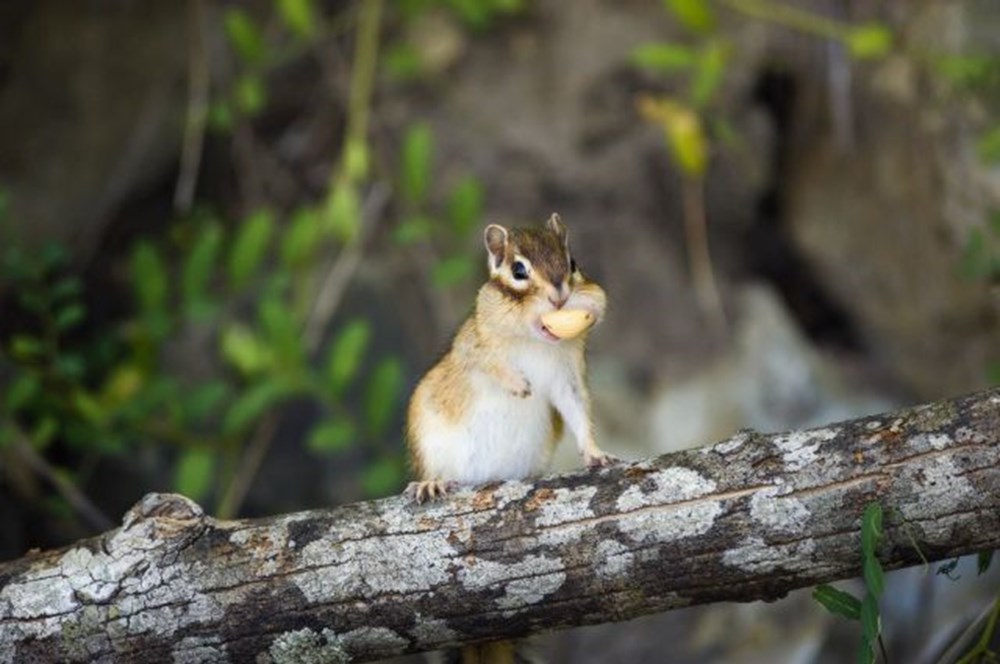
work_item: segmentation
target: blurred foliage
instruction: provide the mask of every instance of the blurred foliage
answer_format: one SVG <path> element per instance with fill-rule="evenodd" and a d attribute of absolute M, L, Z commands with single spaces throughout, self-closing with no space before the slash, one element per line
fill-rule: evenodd
<path fill-rule="evenodd" d="M 177 218 L 163 236 L 142 238 L 133 246 L 123 267 L 133 303 L 125 317 L 112 323 L 92 318 L 85 304 L 83 277 L 70 262 L 67 247 L 53 246 L 32 254 L 20 247 L 0 192 L 0 217 L 9 231 L 0 266 L 0 278 L 14 306 L 5 313 L 0 371 L 0 444 L 22 439 L 44 456 L 56 472 L 82 483 L 84 467 L 105 456 L 132 453 L 142 447 L 164 449 L 172 464 L 173 489 L 200 501 L 211 500 L 235 510 L 224 498 L 246 469 L 240 465 L 256 435 L 273 435 L 268 426 L 289 402 L 308 402 L 320 414 L 303 435 L 303 445 L 313 454 L 329 458 L 359 449 L 368 460 L 358 482 L 369 497 L 397 490 L 406 475 L 398 433 L 393 428 L 404 400 L 405 371 L 399 356 L 373 352 L 373 320 L 330 315 L 314 321 L 322 281 L 338 258 L 359 242 L 365 221 L 363 201 L 374 173 L 365 128 L 370 79 L 351 103 L 349 125 L 327 192 L 291 211 L 257 206 L 238 219 L 204 204 Z M 484 193 L 480 182 L 470 174 L 455 182 L 440 201 L 433 165 L 434 137 L 428 124 L 414 124 L 404 136 L 396 168 L 379 174 L 397 192 L 391 208 L 400 215 L 392 224 L 396 248 L 422 243 L 444 254 L 432 264 L 433 283 L 444 289 L 467 281 L 475 274 L 464 241 L 480 222 Z M 268 73 L 331 35 L 336 19 L 325 17 L 313 0 L 274 0 L 271 16 L 261 18 L 238 6 L 226 7 L 220 28 L 226 33 L 237 68 L 231 89 L 215 91 L 208 115 L 212 129 L 226 134 L 268 110 Z M 470 28 L 486 29 L 496 17 L 521 11 L 520 1 L 450 2 L 401 2 L 395 9 L 406 21 L 435 6 L 454 13 Z M 91 461 L 62 466 L 61 447 L 71 448 Z M 374 52 L 370 62 L 354 62 L 355 79 L 375 72 Z M 195 338 L 208 355 L 192 360 L 190 347 L 177 347 Z M 328 341 L 312 345 L 306 330 L 319 325 Z M 56 508 L 66 512 L 68 503 L 58 499 Z"/>

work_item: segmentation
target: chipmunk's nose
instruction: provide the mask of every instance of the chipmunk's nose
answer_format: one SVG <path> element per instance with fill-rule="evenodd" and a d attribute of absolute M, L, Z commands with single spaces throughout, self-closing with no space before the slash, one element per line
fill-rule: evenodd
<path fill-rule="evenodd" d="M 560 284 L 556 289 L 556 297 L 549 296 L 549 301 L 556 309 L 560 309 L 567 302 L 569 295 L 569 290 L 566 284 Z"/>

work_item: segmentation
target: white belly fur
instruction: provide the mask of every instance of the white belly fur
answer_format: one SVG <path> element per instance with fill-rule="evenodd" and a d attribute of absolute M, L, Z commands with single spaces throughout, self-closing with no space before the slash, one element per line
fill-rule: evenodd
<path fill-rule="evenodd" d="M 437 413 L 429 412 L 420 447 L 424 450 L 425 474 L 428 478 L 456 481 L 462 484 L 476 484 L 505 479 L 521 479 L 541 474 L 547 467 L 551 453 L 552 422 L 550 396 L 554 382 L 564 377 L 571 366 L 568 355 L 560 347 L 541 347 L 536 352 L 521 356 L 525 361 L 518 367 L 531 382 L 532 394 L 524 398 L 512 395 L 487 376 L 480 376 L 472 381 L 473 396 L 470 408 L 458 422 L 450 423 Z"/>

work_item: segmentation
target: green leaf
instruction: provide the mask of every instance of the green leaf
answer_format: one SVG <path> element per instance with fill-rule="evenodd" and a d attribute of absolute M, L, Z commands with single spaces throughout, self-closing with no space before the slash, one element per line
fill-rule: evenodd
<path fill-rule="evenodd" d="M 361 474 L 361 484 L 366 495 L 370 497 L 383 496 L 397 492 L 405 476 L 405 472 L 400 462 L 394 458 L 382 458 L 374 462 L 363 470 Z"/>
<path fill-rule="evenodd" d="M 224 358 L 244 375 L 248 376 L 263 372 L 274 367 L 275 360 L 274 353 L 252 330 L 242 324 L 234 323 L 225 328 L 221 336 L 221 353 Z"/>
<path fill-rule="evenodd" d="M 877 558 L 866 556 L 863 561 L 862 568 L 864 578 L 870 595 L 872 595 L 876 598 L 880 597 L 884 591 L 884 573 L 881 565 Z"/>
<path fill-rule="evenodd" d="M 671 73 L 692 68 L 697 63 L 697 55 L 691 48 L 678 44 L 662 42 L 642 44 L 632 52 L 630 60 L 633 64 L 642 68 L 661 73 Z"/>
<path fill-rule="evenodd" d="M 402 158 L 401 189 L 406 200 L 412 205 L 419 206 L 425 201 L 428 190 L 433 149 L 433 137 L 429 126 L 424 123 L 420 123 L 410 126 L 404 138 L 402 150 Z"/>
<path fill-rule="evenodd" d="M 213 483 L 215 464 L 215 457 L 211 450 L 198 448 L 194 448 L 185 451 L 178 460 L 174 476 L 174 485 L 175 491 L 195 501 L 203 499 L 207 494 Z"/>
<path fill-rule="evenodd" d="M 715 26 L 715 16 L 708 0 L 663 0 L 664 5 L 684 27 L 692 31 L 703 34 L 712 30 Z"/>
<path fill-rule="evenodd" d="M 990 566 L 995 552 L 991 550 L 992 551 L 980 551 L 977 555 L 977 565 L 978 575 L 984 574 Z"/>
<path fill-rule="evenodd" d="M 813 590 L 813 598 L 823 606 L 831 613 L 845 617 L 852 620 L 859 620 L 860 616 L 861 602 L 852 594 L 823 583 Z"/>
<path fill-rule="evenodd" d="M 848 50 L 853 57 L 859 59 L 873 59 L 883 57 L 891 50 L 893 42 L 893 35 L 886 25 L 880 23 L 872 22 L 850 28 L 846 36 L 846 43 Z"/>
<path fill-rule="evenodd" d="M 37 397 L 41 392 L 41 381 L 38 375 L 33 372 L 24 372 L 17 376 L 13 383 L 7 391 L 5 398 L 5 405 L 7 410 L 11 413 L 16 413 Z"/>
<path fill-rule="evenodd" d="M 355 183 L 363 180 L 368 176 L 370 160 L 368 146 L 362 138 L 354 137 L 348 138 L 344 149 L 343 160 L 344 173 L 349 181 Z"/>
<path fill-rule="evenodd" d="M 349 449 L 356 438 L 356 432 L 354 424 L 350 420 L 344 419 L 325 423 L 313 429 L 308 439 L 307 444 L 308 449 L 316 453 L 333 453 Z"/>
<path fill-rule="evenodd" d="M 326 366 L 326 375 L 329 387 L 333 395 L 340 396 L 347 385 L 353 380 L 364 357 L 369 342 L 371 331 L 368 321 L 361 319 L 354 319 L 345 325 L 341 330 L 330 348 Z"/>
<path fill-rule="evenodd" d="M 82 293 L 82 282 L 80 278 L 75 276 L 67 276 L 57 281 L 53 286 L 51 292 L 52 299 L 73 299 Z"/>
<path fill-rule="evenodd" d="M 468 279 L 472 274 L 474 270 L 474 259 L 467 255 L 462 254 L 445 258 L 432 267 L 432 280 L 436 287 L 441 288 L 446 288 L 462 282 Z"/>
<path fill-rule="evenodd" d="M 265 58 L 266 48 L 262 35 L 258 27 L 251 17 L 243 10 L 237 7 L 231 7 L 226 9 L 224 16 L 225 32 L 230 42 L 239 56 L 248 63 L 253 64 L 259 63 Z"/>
<path fill-rule="evenodd" d="M 235 120 L 232 108 L 228 101 L 219 100 L 209 105 L 207 121 L 208 125 L 213 131 L 220 132 L 226 132 L 231 130 L 235 124 Z"/>
<path fill-rule="evenodd" d="M 245 430 L 268 410 L 279 402 L 291 396 L 296 392 L 296 388 L 291 383 L 281 380 L 267 380 L 252 387 L 241 395 L 228 409 L 223 420 L 223 432 L 227 435 L 235 434 Z"/>
<path fill-rule="evenodd" d="M 229 254 L 228 267 L 229 278 L 234 286 L 238 287 L 244 285 L 252 274 L 259 268 L 268 249 L 275 225 L 273 213 L 265 208 L 254 212 L 241 224 Z"/>
<path fill-rule="evenodd" d="M 262 78 L 256 73 L 246 73 L 237 79 L 234 91 L 234 102 L 238 110 L 248 116 L 253 117 L 263 110 L 267 102 L 267 95 Z"/>
<path fill-rule="evenodd" d="M 300 208 L 294 214 L 282 240 L 281 251 L 281 256 L 283 264 L 288 267 L 300 267 L 308 262 L 319 247 L 323 229 L 319 217 L 312 208 Z"/>
<path fill-rule="evenodd" d="M 863 634 L 867 641 L 872 644 L 876 643 L 880 632 L 880 621 L 878 604 L 875 598 L 872 594 L 868 593 L 862 601 L 861 605 L 859 618 L 862 626 Z"/>
<path fill-rule="evenodd" d="M 182 292 L 188 313 L 195 318 L 205 318 L 213 309 L 207 289 L 218 260 L 223 238 L 222 228 L 218 224 L 209 222 L 204 224 L 198 234 L 183 266 L 181 281 Z"/>
<path fill-rule="evenodd" d="M 85 306 L 75 301 L 59 310 L 55 318 L 54 323 L 57 329 L 61 331 L 65 331 L 74 327 L 84 320 L 86 311 Z"/>
<path fill-rule="evenodd" d="M 324 220 L 326 229 L 336 238 L 345 242 L 351 240 L 356 236 L 361 224 L 361 204 L 355 185 L 345 179 L 341 179 L 334 186 L 327 199 L 324 209 Z"/>
<path fill-rule="evenodd" d="M 29 434 L 29 436 L 34 447 L 39 450 L 44 449 L 52 440 L 59 431 L 59 423 L 54 417 L 44 416 L 38 423 Z"/>
<path fill-rule="evenodd" d="M 451 193 L 448 204 L 449 217 L 453 227 L 459 236 L 465 236 L 477 226 L 482 216 L 484 194 L 482 185 L 478 179 L 472 176 L 466 176 L 460 180 Z"/>
<path fill-rule="evenodd" d="M 316 34 L 319 22 L 312 0 L 277 0 L 277 8 L 284 23 L 297 37 L 303 40 L 308 40 Z"/>
<path fill-rule="evenodd" d="M 388 47 L 382 58 L 382 65 L 392 78 L 402 81 L 410 80 L 420 75 L 423 69 L 423 65 L 418 51 L 410 43 L 398 43 Z"/>
<path fill-rule="evenodd" d="M 166 308 L 168 292 L 168 277 L 165 265 L 157 249 L 151 244 L 147 242 L 139 242 L 134 248 L 131 259 L 131 275 L 140 309 L 144 314 L 160 313 Z"/>
<path fill-rule="evenodd" d="M 403 384 L 403 373 L 402 368 L 398 360 L 394 358 L 386 358 L 379 363 L 368 383 L 365 400 L 365 407 L 366 423 L 370 432 L 376 436 L 382 434 L 388 426 L 397 410 Z"/>
<path fill-rule="evenodd" d="M 286 367 L 295 368 L 299 366 L 305 357 L 305 353 L 300 334 L 298 323 L 290 310 L 283 300 L 274 297 L 262 300 L 258 309 L 260 323 L 266 338 Z"/>
<path fill-rule="evenodd" d="M 46 347 L 42 340 L 26 335 L 17 335 L 12 338 L 10 345 L 10 352 L 14 359 L 21 361 L 30 361 L 41 357 L 46 354 Z"/>
<path fill-rule="evenodd" d="M 861 538 L 862 544 L 862 550 L 865 557 L 875 557 L 877 550 L 879 541 L 883 533 L 883 512 L 880 503 L 873 501 L 867 504 L 862 516 Z"/>
<path fill-rule="evenodd" d="M 431 218 L 421 215 L 416 215 L 405 218 L 395 229 L 393 233 L 393 238 L 397 243 L 405 245 L 411 244 L 429 238 L 432 234 L 434 226 L 434 222 Z"/>
<path fill-rule="evenodd" d="M 103 405 L 90 393 L 82 388 L 78 388 L 72 393 L 71 402 L 76 411 L 88 422 L 97 425 L 101 425 L 106 419 L 107 413 Z"/>
<path fill-rule="evenodd" d="M 230 393 L 230 387 L 223 381 L 212 381 L 199 386 L 194 391 L 185 393 L 185 408 L 187 420 L 202 424 L 217 409 Z"/>
<path fill-rule="evenodd" d="M 720 40 L 711 40 L 704 47 L 698 55 L 689 93 L 692 105 L 696 108 L 704 108 L 712 99 L 722 82 L 729 56 L 730 47 Z"/>

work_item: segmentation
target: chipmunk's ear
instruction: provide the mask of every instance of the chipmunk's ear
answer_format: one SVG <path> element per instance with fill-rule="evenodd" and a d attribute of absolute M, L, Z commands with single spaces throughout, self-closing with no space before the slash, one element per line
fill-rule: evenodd
<path fill-rule="evenodd" d="M 568 230 L 566 226 L 562 221 L 560 216 L 556 213 L 552 213 L 552 214 L 546 223 L 546 228 L 553 232 L 564 246 L 568 247 Z"/>
<path fill-rule="evenodd" d="M 484 243 L 490 257 L 489 264 L 491 274 L 502 265 L 505 256 L 508 239 L 508 232 L 503 226 L 496 224 L 491 224 L 486 227 L 484 234 Z"/>

